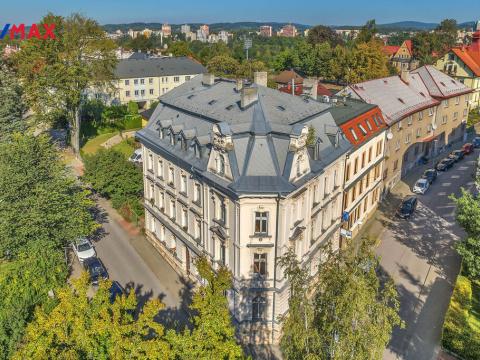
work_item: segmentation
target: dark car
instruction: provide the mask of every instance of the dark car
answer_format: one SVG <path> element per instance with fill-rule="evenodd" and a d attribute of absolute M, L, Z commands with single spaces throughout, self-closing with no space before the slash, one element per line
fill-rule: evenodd
<path fill-rule="evenodd" d="M 91 282 L 94 285 L 98 285 L 98 284 L 101 279 L 105 280 L 108 279 L 108 274 L 102 262 L 96 257 L 92 257 L 87 259 L 83 262 L 83 264 L 85 269 L 89 274 Z"/>
<path fill-rule="evenodd" d="M 422 178 L 426 179 L 431 185 L 436 179 L 438 174 L 436 170 L 434 169 L 427 169 L 422 176 Z"/>
<path fill-rule="evenodd" d="M 410 218 L 414 212 L 417 206 L 417 198 L 414 196 L 407 196 L 402 202 L 397 210 L 396 214 L 401 218 L 406 219 Z"/>
<path fill-rule="evenodd" d="M 110 302 L 113 303 L 118 296 L 122 296 L 125 292 L 122 286 L 116 281 L 112 281 L 112 283 L 110 289 L 109 288 L 110 294 Z"/>
<path fill-rule="evenodd" d="M 452 167 L 455 161 L 451 158 L 447 158 L 443 159 L 439 162 L 436 164 L 435 169 L 438 171 L 446 171 Z"/>
<path fill-rule="evenodd" d="M 448 157 L 453 159 L 456 163 L 464 158 L 464 152 L 461 150 L 456 150 L 452 152 L 448 155 Z"/>
<path fill-rule="evenodd" d="M 480 137 L 475 137 L 473 140 L 473 145 L 475 148 L 479 148 L 480 146 Z"/>
<path fill-rule="evenodd" d="M 471 143 L 467 143 L 463 145 L 461 151 L 466 155 L 471 154 L 474 150 L 474 145 Z"/>

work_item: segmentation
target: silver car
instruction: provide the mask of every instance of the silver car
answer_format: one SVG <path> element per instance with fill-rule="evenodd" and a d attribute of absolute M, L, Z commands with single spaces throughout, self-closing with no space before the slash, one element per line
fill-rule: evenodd
<path fill-rule="evenodd" d="M 78 241 L 73 244 L 73 248 L 76 255 L 78 259 L 82 264 L 86 259 L 91 258 L 96 256 L 96 253 L 94 248 L 91 242 L 86 238 L 80 238 Z"/>
<path fill-rule="evenodd" d="M 427 179 L 422 178 L 422 179 L 417 180 L 413 188 L 413 192 L 419 194 L 425 194 L 425 193 L 428 189 L 430 185 Z"/>

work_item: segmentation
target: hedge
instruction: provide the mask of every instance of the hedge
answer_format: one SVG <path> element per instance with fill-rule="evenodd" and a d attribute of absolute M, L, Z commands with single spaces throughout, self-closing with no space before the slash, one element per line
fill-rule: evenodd
<path fill-rule="evenodd" d="M 474 311 L 472 311 L 472 306 L 480 300 L 479 298 L 478 288 L 467 278 L 462 275 L 458 276 L 456 284 L 444 322 L 442 338 L 442 344 L 445 349 L 467 360 L 476 360 L 480 359 L 480 330 L 476 327 L 472 327 L 472 317 L 476 316 Z"/>

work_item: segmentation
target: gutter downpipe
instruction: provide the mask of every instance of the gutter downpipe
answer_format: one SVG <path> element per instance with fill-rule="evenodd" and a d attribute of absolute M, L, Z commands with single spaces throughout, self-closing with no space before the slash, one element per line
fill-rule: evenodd
<path fill-rule="evenodd" d="M 281 195 L 282 194 L 278 193 L 276 199 L 276 230 L 275 239 L 274 262 L 273 281 L 274 293 L 273 291 L 272 310 L 272 332 L 271 339 L 272 345 L 274 340 L 275 317 L 275 306 L 277 286 L 276 281 L 277 268 L 278 248 L 278 244 L 279 222 L 279 204 Z"/>

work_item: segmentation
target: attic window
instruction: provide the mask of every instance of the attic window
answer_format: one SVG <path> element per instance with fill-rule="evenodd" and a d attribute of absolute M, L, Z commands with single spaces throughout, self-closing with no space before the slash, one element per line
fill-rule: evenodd
<path fill-rule="evenodd" d="M 228 110 L 230 110 L 235 106 L 233 104 L 229 105 L 224 109 Z"/>
<path fill-rule="evenodd" d="M 190 95 L 186 98 L 191 99 L 196 96 L 195 95 L 195 94 L 192 94 Z"/>
<path fill-rule="evenodd" d="M 446 87 L 445 83 L 444 82 L 440 82 L 441 85 L 445 87 Z"/>
<path fill-rule="evenodd" d="M 403 105 L 405 103 L 403 99 L 399 98 L 398 99 Z"/>
<path fill-rule="evenodd" d="M 372 131 L 373 130 L 369 119 L 366 119 L 366 123 L 369 130 Z"/>
<path fill-rule="evenodd" d="M 363 126 L 364 125 L 358 124 L 358 127 L 364 136 L 367 135 L 367 132 Z"/>
<path fill-rule="evenodd" d="M 420 92 L 420 95 L 423 97 L 425 97 L 425 94 L 422 92 Z"/>
<path fill-rule="evenodd" d="M 386 80 L 384 80 L 384 84 L 388 84 L 388 81 Z"/>
<path fill-rule="evenodd" d="M 209 100 L 208 104 L 211 105 L 215 104 L 217 102 L 215 99 L 210 101 Z"/>
<path fill-rule="evenodd" d="M 353 128 L 350 128 L 350 131 L 353 137 L 357 142 L 358 138 L 358 137 L 356 133 Z"/>
<path fill-rule="evenodd" d="M 378 120 L 375 114 L 374 116 L 373 114 L 372 118 L 374 122 L 377 127 L 379 126 Z"/>
<path fill-rule="evenodd" d="M 382 124 L 383 122 L 382 118 L 380 117 L 382 116 L 377 116 L 377 117 L 379 124 Z"/>
<path fill-rule="evenodd" d="M 278 105 L 277 108 L 278 109 L 281 111 L 285 111 L 286 110 L 284 106 L 280 105 Z"/>

